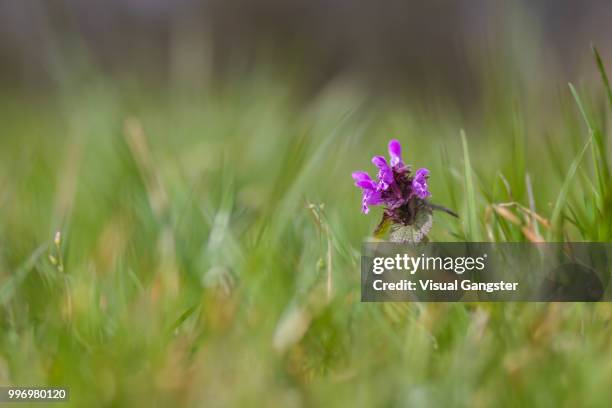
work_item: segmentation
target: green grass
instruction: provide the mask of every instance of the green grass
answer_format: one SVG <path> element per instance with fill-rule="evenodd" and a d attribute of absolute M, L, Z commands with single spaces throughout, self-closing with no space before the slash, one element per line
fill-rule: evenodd
<path fill-rule="evenodd" d="M 70 385 L 72 406 L 203 406 L 332 406 L 487 406 L 491 405 L 608 406 L 612 376 L 611 306 L 604 304 L 363 304 L 359 303 L 359 253 L 362 240 L 372 233 L 380 218 L 379 208 L 366 217 L 360 213 L 360 193 L 352 185 L 351 170 L 373 170 L 370 157 L 384 152 L 392 136 L 403 142 L 407 163 L 430 168 L 433 200 L 460 212 L 460 220 L 436 213 L 431 239 L 435 241 L 477 240 L 524 241 L 541 235 L 551 240 L 611 241 L 612 200 L 607 165 L 609 132 L 597 96 L 610 95 L 607 81 L 592 93 L 587 86 L 563 90 L 557 108 L 535 116 L 524 107 L 525 93 L 502 94 L 508 83 L 491 92 L 497 101 L 471 120 L 452 107 L 431 111 L 403 102 L 372 104 L 356 89 L 332 85 L 306 106 L 297 104 L 287 85 L 264 73 L 202 92 L 150 91 L 101 79 L 70 85 L 58 95 L 36 99 L 6 94 L 0 115 L 0 384 Z M 59 246 L 54 241 L 55 231 L 62 231 Z"/>

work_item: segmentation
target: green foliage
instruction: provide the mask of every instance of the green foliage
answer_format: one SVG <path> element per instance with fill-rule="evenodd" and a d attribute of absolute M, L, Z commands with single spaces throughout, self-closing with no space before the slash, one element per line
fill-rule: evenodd
<path fill-rule="evenodd" d="M 567 405 L 608 406 L 612 373 L 609 322 L 612 310 L 607 304 L 360 304 L 359 255 L 361 242 L 373 232 L 382 215 L 376 208 L 367 217 L 360 213 L 360 192 L 352 185 L 351 170 L 374 170 L 369 161 L 394 136 L 406 147 L 405 161 L 431 170 L 432 201 L 458 211 L 459 220 L 437 211 L 429 237 L 434 241 L 477 240 L 519 241 L 539 239 L 605 241 L 612 239 L 607 133 L 596 104 L 585 104 L 587 92 L 569 91 L 560 96 L 572 109 L 525 116 L 505 99 L 529 103 L 526 94 L 499 95 L 495 109 L 468 120 L 451 107 L 426 113 L 409 103 L 371 104 L 355 87 L 331 85 L 306 107 L 297 104 L 287 85 L 263 74 L 197 93 L 143 91 L 111 81 L 77 83 L 57 96 L 36 102 L 4 94 L 7 107 L 0 111 L 0 169 L 0 383 L 71 386 L 73 406 L 202 406 L 341 406 L 412 406 Z M 601 59 L 597 56 L 606 91 L 610 92 Z M 571 125 L 585 120 L 587 128 Z M 543 134 L 554 135 L 549 145 Z"/>

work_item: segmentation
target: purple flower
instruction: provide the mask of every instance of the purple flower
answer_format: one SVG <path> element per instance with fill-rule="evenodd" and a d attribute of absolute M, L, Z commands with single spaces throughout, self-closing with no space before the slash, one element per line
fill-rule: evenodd
<path fill-rule="evenodd" d="M 419 199 L 423 200 L 430 196 L 427 183 L 429 171 L 423 168 L 418 170 L 414 177 L 410 177 L 410 168 L 403 163 L 401 155 L 402 150 L 400 142 L 394 139 L 389 142 L 388 147 L 390 159 L 388 163 L 383 156 L 375 156 L 371 161 L 378 169 L 377 181 L 373 180 L 366 172 L 356 172 L 352 174 L 356 186 L 362 189 L 362 211 L 367 214 L 369 210 L 369 205 L 385 205 L 387 211 L 401 213 L 401 209 L 412 200 Z"/>
<path fill-rule="evenodd" d="M 427 180 L 429 176 L 429 170 L 425 168 L 421 168 L 416 171 L 415 176 L 412 181 L 412 187 L 413 193 L 421 199 L 426 199 L 432 194 L 428 190 Z"/>

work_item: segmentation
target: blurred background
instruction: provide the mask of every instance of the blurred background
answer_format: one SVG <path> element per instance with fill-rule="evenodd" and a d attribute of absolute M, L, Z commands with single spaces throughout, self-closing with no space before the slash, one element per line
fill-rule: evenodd
<path fill-rule="evenodd" d="M 3 2 L 0 6 L 0 80 L 5 88 L 25 88 L 36 93 L 53 89 L 75 73 L 65 71 L 78 60 L 111 77 L 136 79 L 160 86 L 186 87 L 192 89 L 236 75 L 248 75 L 264 63 L 280 67 L 283 74 L 299 80 L 299 97 L 311 96 L 339 77 L 349 77 L 372 95 L 393 94 L 403 97 L 426 98 L 433 93 L 441 93 L 470 107 L 482 102 L 482 77 L 501 70 L 516 78 L 520 76 L 535 82 L 553 78 L 562 83 L 593 72 L 584 69 L 589 63 L 590 44 L 598 45 L 604 57 L 610 55 L 612 4 L 604 0 L 575 1 L 569 0 L 513 1 L 430 1 L 270 0 L 251 1 L 247 0 L 113 0 L 99 1 L 57 0 L 51 1 L 21 0 Z M 535 69 L 543 63 L 546 69 Z"/>
<path fill-rule="evenodd" d="M 461 218 L 435 213 L 431 241 L 612 241 L 612 187 L 609 168 L 612 93 L 590 47 L 596 44 L 604 65 L 612 68 L 612 2 L 604 1 L 543 0 L 539 1 L 213 0 L 0 0 L 0 384 L 70 386 L 72 406 L 270 406 L 609 406 L 612 374 L 611 304 L 368 304 L 360 302 L 360 247 L 381 220 L 381 208 L 361 214 L 361 195 L 350 176 L 356 170 L 375 172 L 371 157 L 385 153 L 390 138 L 401 140 L 406 164 L 430 169 L 432 201 L 457 211 Z"/>

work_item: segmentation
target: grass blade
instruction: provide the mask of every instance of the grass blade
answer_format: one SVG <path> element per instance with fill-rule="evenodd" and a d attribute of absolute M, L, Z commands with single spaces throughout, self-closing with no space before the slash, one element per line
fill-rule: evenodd
<path fill-rule="evenodd" d="M 588 129 L 590 136 L 594 139 L 594 143 L 591 144 L 592 157 L 595 176 L 599 189 L 599 195 L 601 198 L 606 197 L 606 193 L 609 176 L 608 173 L 608 167 L 605 155 L 605 142 L 602 132 L 597 128 L 585 109 L 581 99 L 573 85 L 569 83 L 569 87 Z M 598 206 L 600 209 L 602 203 L 600 202 Z"/>
<path fill-rule="evenodd" d="M 592 48 L 598 69 L 603 82 L 607 97 L 611 107 L 612 107 L 612 89 L 609 82 L 606 71 L 599 53 L 596 47 L 593 44 Z"/>
<path fill-rule="evenodd" d="M 43 244 L 37 248 L 23 264 L 13 273 L 11 277 L 0 286 L 0 306 L 5 306 L 11 299 L 15 292 L 31 271 L 47 249 L 49 245 Z"/>
<path fill-rule="evenodd" d="M 464 156 L 464 175 L 467 204 L 467 225 L 466 234 L 468 239 L 478 242 L 482 240 L 478 223 L 475 194 L 472 175 L 473 174 L 465 132 L 462 128 L 460 132 L 461 136 Z"/>
<path fill-rule="evenodd" d="M 582 149 L 572 162 L 566 176 L 558 197 L 555 204 L 551 218 L 551 228 L 548 241 L 550 241 L 552 236 L 559 221 L 560 216 L 569 192 L 569 188 L 587 150 L 592 143 L 592 135 L 587 141 Z"/>

